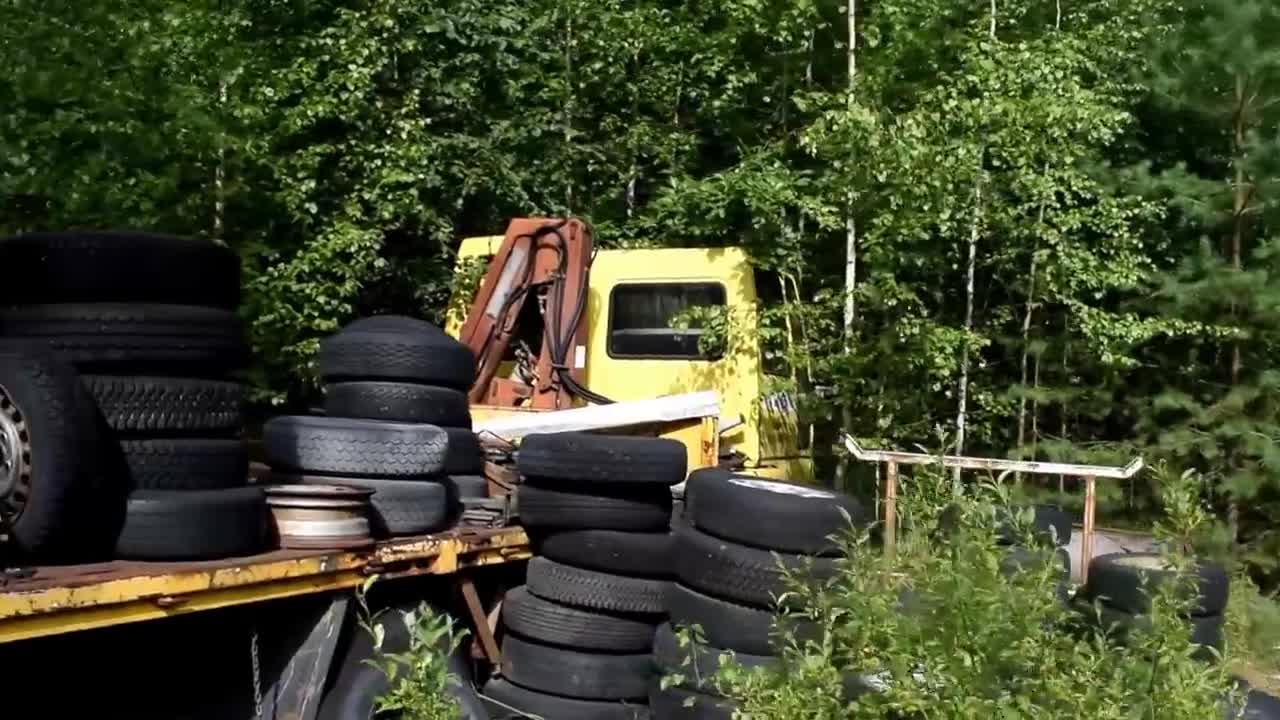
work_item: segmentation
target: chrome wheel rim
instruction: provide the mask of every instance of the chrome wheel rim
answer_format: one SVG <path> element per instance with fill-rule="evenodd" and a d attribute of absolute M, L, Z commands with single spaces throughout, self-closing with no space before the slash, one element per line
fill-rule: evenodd
<path fill-rule="evenodd" d="M 7 389 L 0 385 L 0 523 L 11 524 L 19 518 L 26 506 L 31 493 L 31 455 L 30 438 L 25 417 Z"/>

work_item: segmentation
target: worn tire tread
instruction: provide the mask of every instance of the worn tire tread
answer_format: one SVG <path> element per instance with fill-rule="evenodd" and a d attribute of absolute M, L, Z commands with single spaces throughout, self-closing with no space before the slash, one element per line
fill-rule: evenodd
<path fill-rule="evenodd" d="M 229 432 L 237 430 L 243 423 L 242 411 L 244 396 L 244 386 L 234 382 L 186 378 L 87 375 L 82 378 L 109 427 L 119 432 L 132 433 L 159 432 Z"/>
<path fill-rule="evenodd" d="M 674 554 L 676 574 L 684 584 L 718 597 L 764 608 L 776 606 L 776 598 L 788 590 L 785 577 L 779 565 L 795 571 L 803 569 L 806 575 L 820 581 L 835 573 L 835 561 L 827 558 L 782 554 L 728 542 L 689 527 L 676 529 Z"/>
<path fill-rule="evenodd" d="M 682 443 L 669 438 L 606 435 L 576 432 L 528 435 L 522 441 L 518 452 L 517 465 L 522 475 L 553 485 L 559 481 L 629 485 L 674 485 L 684 481 L 687 464 L 687 450 Z"/>
<path fill-rule="evenodd" d="M 541 598 L 575 607 L 625 613 L 650 614 L 666 612 L 666 595 L 669 583 L 659 580 L 632 578 L 568 566 L 536 556 L 529 561 L 527 571 L 527 583 L 529 591 Z"/>
<path fill-rule="evenodd" d="M 645 698 L 654 679 L 652 661 L 649 653 L 613 654 L 587 652 L 544 645 L 509 635 L 504 638 L 501 664 L 503 677 L 516 684 L 529 689 L 565 697 L 587 700 L 633 700 Z"/>
<path fill-rule="evenodd" d="M 592 529 L 643 532 L 665 531 L 670 523 L 672 499 L 667 488 L 628 490 L 611 489 L 606 492 L 603 488 L 595 492 L 587 492 L 580 488 L 552 489 L 529 481 L 522 484 L 517 491 L 518 510 L 523 526 L 535 529 Z"/>
<path fill-rule="evenodd" d="M 280 416 L 268 421 L 264 426 L 263 445 L 269 464 L 279 471 L 364 477 L 432 477 L 444 472 L 449 437 L 442 429 L 431 425 L 310 416 Z"/>
<path fill-rule="evenodd" d="M 656 619 L 652 616 L 627 615 L 584 610 L 544 600 L 529 592 L 526 587 L 520 586 L 507 592 L 502 605 L 502 619 L 507 630 L 522 637 L 548 645 L 611 652 L 648 652 L 653 645 Z"/>
<path fill-rule="evenodd" d="M 120 445 L 128 471 L 128 484 L 131 488 L 146 490 L 216 490 L 246 485 L 248 477 L 248 453 L 242 442 L 237 439 L 129 439 L 121 441 Z"/>

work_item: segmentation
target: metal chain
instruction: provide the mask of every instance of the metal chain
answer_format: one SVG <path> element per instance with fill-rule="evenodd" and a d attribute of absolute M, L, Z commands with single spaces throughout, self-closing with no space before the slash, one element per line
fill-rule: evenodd
<path fill-rule="evenodd" d="M 255 718 L 259 720 L 263 719 L 262 704 L 262 698 L 259 655 L 258 644 L 259 639 L 256 627 L 251 630 L 251 644 L 250 642 L 253 689 L 253 694 Z"/>

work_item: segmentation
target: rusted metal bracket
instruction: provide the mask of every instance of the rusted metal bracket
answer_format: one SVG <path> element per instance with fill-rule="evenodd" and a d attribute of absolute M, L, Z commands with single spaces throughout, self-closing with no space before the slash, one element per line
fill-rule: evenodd
<path fill-rule="evenodd" d="M 1096 501 L 1096 482 L 1097 478 L 1118 479 L 1130 479 L 1145 466 L 1142 456 L 1136 457 L 1123 467 L 1016 460 L 864 449 L 852 436 L 844 434 L 844 445 L 854 458 L 860 461 L 886 463 L 885 486 L 885 549 L 892 555 L 896 545 L 896 510 L 898 465 L 937 465 L 954 468 L 1047 475 L 1059 475 L 1084 478 L 1086 491 L 1082 532 L 1081 552 L 1082 556 L 1081 578 L 1087 580 L 1089 564 L 1093 554 Z"/>
<path fill-rule="evenodd" d="M 500 498 L 513 494 L 520 481 L 519 475 L 513 465 L 502 465 L 487 461 L 483 465 L 484 476 L 487 480 L 488 494 L 489 498 Z"/>
<path fill-rule="evenodd" d="M 468 610 L 473 628 L 488 661 L 495 666 L 500 665 L 501 657 L 497 643 L 489 623 L 489 619 L 481 603 L 473 581 L 467 577 L 461 577 L 457 582 Z"/>

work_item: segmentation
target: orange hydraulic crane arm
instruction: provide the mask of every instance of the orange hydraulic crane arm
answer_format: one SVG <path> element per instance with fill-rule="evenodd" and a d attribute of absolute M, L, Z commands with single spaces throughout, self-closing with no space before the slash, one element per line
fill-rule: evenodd
<path fill-rule="evenodd" d="M 477 360 L 477 375 L 468 395 L 473 403 L 506 406 L 522 405 L 543 409 L 562 409 L 570 407 L 575 396 L 594 402 L 610 402 L 584 388 L 586 310 L 589 269 L 593 252 L 593 238 L 589 225 L 579 219 L 519 218 L 510 221 L 501 247 L 493 257 L 463 325 L 459 339 L 471 349 Z M 518 334 L 536 346 L 515 348 L 516 369 L 509 378 L 497 378 L 497 372 Z M 536 301 L 542 327 L 538 334 L 521 333 L 520 322 L 530 320 L 526 302 Z"/>

